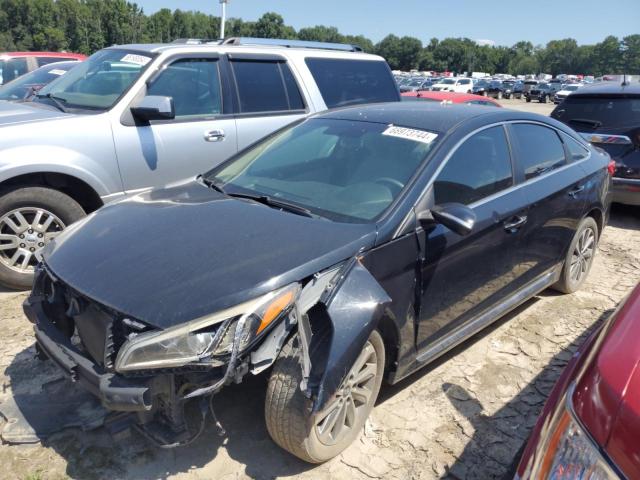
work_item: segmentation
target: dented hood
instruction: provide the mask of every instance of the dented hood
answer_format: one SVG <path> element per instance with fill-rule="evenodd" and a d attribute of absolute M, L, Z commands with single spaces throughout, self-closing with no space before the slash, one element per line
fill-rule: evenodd
<path fill-rule="evenodd" d="M 194 181 L 160 190 L 153 190 L 107 206 L 70 227 L 45 249 L 44 260 L 52 273 L 77 291 L 104 305 L 160 328 L 165 328 L 212 313 L 302 279 L 372 246 L 375 239 L 375 225 L 335 223 L 327 220 L 308 218 L 249 201 L 225 196 Z"/>

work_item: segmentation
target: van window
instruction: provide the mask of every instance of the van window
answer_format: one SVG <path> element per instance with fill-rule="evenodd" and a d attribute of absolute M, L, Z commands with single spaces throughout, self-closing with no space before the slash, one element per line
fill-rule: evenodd
<path fill-rule="evenodd" d="M 217 59 L 202 58 L 198 59 L 180 59 L 167 66 L 147 90 L 147 95 L 169 96 L 173 98 L 176 118 L 197 117 L 220 114 L 222 109 L 220 82 Z"/>
<path fill-rule="evenodd" d="M 319 89 L 328 108 L 359 104 L 396 101 L 400 100 L 398 88 L 385 61 L 318 58 L 308 57 L 305 61 Z"/>
<path fill-rule="evenodd" d="M 278 112 L 276 111 L 304 110 L 304 105 L 301 93 L 287 64 L 283 62 L 272 61 L 257 60 L 233 60 L 231 63 L 238 91 L 241 113 Z"/>

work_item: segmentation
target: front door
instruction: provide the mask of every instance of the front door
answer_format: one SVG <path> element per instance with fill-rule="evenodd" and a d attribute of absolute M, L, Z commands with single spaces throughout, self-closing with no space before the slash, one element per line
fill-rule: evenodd
<path fill-rule="evenodd" d="M 432 344 L 476 315 L 485 311 L 520 287 L 524 253 L 520 231 L 527 214 L 527 200 L 518 188 L 513 188 L 514 180 L 510 151 L 503 126 L 495 126 L 478 132 L 465 141 L 453 154 L 438 175 L 433 185 L 433 201 L 435 205 L 453 202 L 468 205 L 477 215 L 475 227 L 469 235 L 461 236 L 441 225 L 418 233 L 424 246 L 424 259 L 421 271 L 421 300 L 417 338 L 418 351 L 425 351 Z"/>
<path fill-rule="evenodd" d="M 146 94 L 173 97 L 176 115 L 174 120 L 152 121 L 149 125 L 123 124 L 120 119 L 114 120 L 113 131 L 114 139 L 125 190 L 130 191 L 152 186 L 159 186 L 205 172 L 237 152 L 236 121 L 223 104 L 223 85 L 219 59 L 214 57 L 194 57 L 176 59 L 155 76 L 147 88 Z"/>

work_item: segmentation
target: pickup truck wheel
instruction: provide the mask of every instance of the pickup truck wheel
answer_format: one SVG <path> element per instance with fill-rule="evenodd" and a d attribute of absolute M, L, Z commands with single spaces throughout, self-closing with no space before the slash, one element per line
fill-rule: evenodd
<path fill-rule="evenodd" d="M 37 256 L 40 250 L 61 232 L 67 226 L 85 216 L 85 212 L 75 200 L 59 191 L 44 187 L 24 187 L 11 190 L 0 196 L 0 284 L 13 289 L 28 289 L 32 286 L 34 268 L 38 261 Z"/>
<path fill-rule="evenodd" d="M 577 229 L 566 256 L 560 279 L 552 288 L 563 293 L 573 293 L 580 289 L 587 277 L 592 265 L 597 246 L 599 233 L 597 224 L 593 218 L 587 217 L 581 221 Z"/>
<path fill-rule="evenodd" d="M 335 396 L 321 412 L 312 413 L 312 401 L 306 397 L 300 389 L 300 383 L 302 376 L 299 340 L 295 335 L 283 348 L 273 368 L 268 385 L 265 404 L 265 418 L 268 431 L 272 439 L 281 447 L 297 457 L 309 463 L 320 463 L 335 457 L 351 444 L 359 435 L 373 407 L 379 391 L 384 370 L 385 358 L 384 343 L 379 333 L 374 330 L 361 352 L 343 380 Z"/>
<path fill-rule="evenodd" d="M 530 97 L 526 97 L 526 102 L 529 103 L 531 102 L 531 98 Z"/>

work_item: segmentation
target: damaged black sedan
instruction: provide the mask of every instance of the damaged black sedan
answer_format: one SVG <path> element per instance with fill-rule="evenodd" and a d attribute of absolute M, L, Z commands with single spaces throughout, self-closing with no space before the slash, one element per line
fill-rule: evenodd
<path fill-rule="evenodd" d="M 205 428 L 212 396 L 226 385 L 263 372 L 269 376 L 265 408 L 267 429 L 278 445 L 307 462 L 323 462 L 345 449 L 359 434 L 377 398 L 382 381 L 396 383 L 547 287 L 573 293 L 586 280 L 608 214 L 611 180 L 608 155 L 592 147 L 568 127 L 547 117 L 500 109 L 452 105 L 395 103 L 349 108 L 317 115 L 281 130 L 196 179 L 138 194 L 107 206 L 68 228 L 45 249 L 25 311 L 34 325 L 38 348 L 73 380 L 95 394 L 110 411 L 129 412 L 135 428 L 158 445 L 173 446 L 188 444 Z M 200 424 L 184 420 L 192 405 Z"/>

